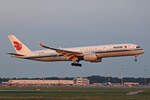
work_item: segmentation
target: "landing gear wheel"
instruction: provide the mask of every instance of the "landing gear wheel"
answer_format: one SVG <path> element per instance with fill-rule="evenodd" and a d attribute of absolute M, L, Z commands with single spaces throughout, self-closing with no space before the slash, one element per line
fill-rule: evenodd
<path fill-rule="evenodd" d="M 134 60 L 135 60 L 136 63 L 137 61 L 137 57 L 136 55 Z"/>
<path fill-rule="evenodd" d="M 71 63 L 72 66 L 81 67 L 82 65 L 83 64 L 77 63 Z"/>

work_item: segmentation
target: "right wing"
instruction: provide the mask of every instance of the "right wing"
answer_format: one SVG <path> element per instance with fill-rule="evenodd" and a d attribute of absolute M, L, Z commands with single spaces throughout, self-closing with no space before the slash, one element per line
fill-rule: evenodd
<path fill-rule="evenodd" d="M 49 49 L 54 50 L 59 54 L 63 54 L 63 55 L 68 57 L 68 59 L 74 61 L 74 62 L 79 60 L 79 56 L 84 56 L 83 53 L 71 51 L 59 49 L 53 48 L 46 46 L 39 42 L 37 43 L 42 47 Z"/>

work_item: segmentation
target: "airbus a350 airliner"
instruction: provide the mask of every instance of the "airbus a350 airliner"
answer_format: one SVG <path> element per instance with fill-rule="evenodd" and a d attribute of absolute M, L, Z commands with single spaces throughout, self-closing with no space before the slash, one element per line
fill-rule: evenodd
<path fill-rule="evenodd" d="M 70 61 L 74 62 L 70 64 L 73 66 L 77 66 L 81 67 L 82 66 L 79 62 L 83 60 L 85 61 L 97 63 L 102 61 L 102 58 L 112 57 L 129 56 L 133 56 L 135 57 L 135 61 L 137 61 L 137 56 L 144 53 L 144 50 L 139 46 L 135 44 L 117 44 L 111 45 L 93 46 L 84 47 L 68 48 L 64 48 L 60 49 L 56 48 L 53 48 L 46 46 L 39 42 L 38 43 L 41 47 L 46 48 L 46 50 L 32 51 L 19 40 L 13 35 L 8 35 L 8 37 L 13 46 L 16 51 L 16 53 L 7 53 L 9 54 L 13 57 L 17 58 L 21 58 L 26 59 L 40 61 L 45 61 L 49 62 L 54 61 Z"/>

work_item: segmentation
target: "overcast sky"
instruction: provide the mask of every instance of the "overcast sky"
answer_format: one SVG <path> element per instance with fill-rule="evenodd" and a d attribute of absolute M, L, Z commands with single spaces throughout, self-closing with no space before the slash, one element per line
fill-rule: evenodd
<path fill-rule="evenodd" d="M 96 75 L 111 76 L 118 77 L 122 76 L 131 77 L 150 77 L 150 62 L 149 58 L 150 52 L 150 0 L 1 0 L 0 5 L 0 43 L 1 47 L 0 52 L 0 77 L 50 77 L 54 76 L 63 77 L 68 77 L 75 76 L 73 77 Z M 73 47 L 82 46 L 110 44 L 125 43 L 134 43 L 138 44 L 145 50 L 145 54 L 138 57 L 138 63 L 134 62 L 134 57 L 105 58 L 102 63 L 97 63 L 81 62 L 84 66 L 80 68 L 70 66 L 70 62 L 40 62 L 20 59 L 12 58 L 6 52 L 15 52 L 10 43 L 7 37 L 8 34 L 14 34 L 22 41 L 32 50 L 38 50 L 43 49 L 37 43 L 37 41 L 42 41 L 40 42 L 45 43 L 49 46 L 58 48 L 61 47 Z"/>

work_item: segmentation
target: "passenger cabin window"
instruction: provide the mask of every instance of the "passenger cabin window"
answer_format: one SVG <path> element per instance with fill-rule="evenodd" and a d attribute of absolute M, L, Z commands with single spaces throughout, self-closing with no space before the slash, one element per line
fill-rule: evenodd
<path fill-rule="evenodd" d="M 123 46 L 115 46 L 112 48 L 123 48 Z"/>

